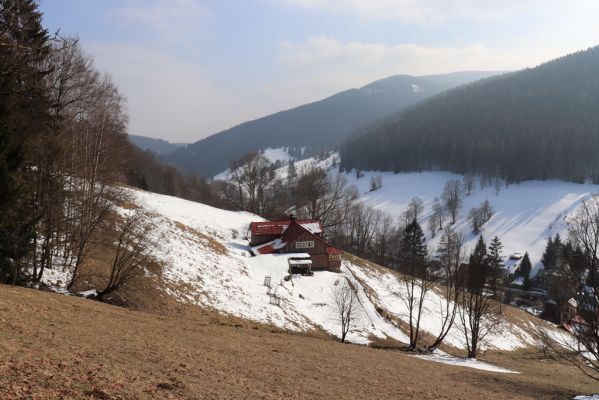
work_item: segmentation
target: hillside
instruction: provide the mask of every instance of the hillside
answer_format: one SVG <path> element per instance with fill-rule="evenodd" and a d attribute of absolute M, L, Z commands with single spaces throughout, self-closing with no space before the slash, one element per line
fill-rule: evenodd
<path fill-rule="evenodd" d="M 148 150 L 158 155 L 162 155 L 170 153 L 186 145 L 182 143 L 172 143 L 168 141 L 161 139 L 152 138 L 143 136 L 128 134 L 128 140 L 138 147 L 143 150 Z"/>
<path fill-rule="evenodd" d="M 503 374 L 474 370 L 465 371 L 458 367 L 425 361 L 397 352 L 341 344 L 333 341 L 285 333 L 266 326 L 219 315 L 193 307 L 180 307 L 170 315 L 159 315 L 133 311 L 83 299 L 0 285 L 0 398 L 8 400 L 24 399 L 73 399 L 92 398 L 108 400 L 127 399 L 220 399 L 243 398 L 279 399 L 316 399 L 329 398 L 352 399 L 404 399 L 495 398 L 499 392 L 514 399 L 572 398 L 575 394 L 596 392 L 599 388 L 583 378 L 575 369 L 538 359 L 533 353 L 508 356 L 485 356 L 491 361 L 507 368 L 517 368 L 523 374 Z"/>
<path fill-rule="evenodd" d="M 230 161 L 239 157 L 250 151 L 269 148 L 288 147 L 299 149 L 305 147 L 309 155 L 314 154 L 322 149 L 328 150 L 339 144 L 356 129 L 368 123 L 447 89 L 495 74 L 491 72 L 461 72 L 451 74 L 416 77 L 404 75 L 399 75 L 376 81 L 359 89 L 353 89 L 338 93 L 325 99 L 244 123 L 213 135 L 164 156 L 166 160 L 184 171 L 197 173 L 211 177 L 227 168 Z"/>
<path fill-rule="evenodd" d="M 326 398 L 334 395 L 341 398 L 483 398 L 499 391 L 509 393 L 512 398 L 559 398 L 599 390 L 575 369 L 561 366 L 540 356 L 533 330 L 540 321 L 522 311 L 507 307 L 492 333 L 485 340 L 479 360 L 466 361 L 455 356 L 463 355 L 463 345 L 459 326 L 451 330 L 442 349 L 453 354 L 413 356 L 390 350 L 377 350 L 372 347 L 395 349 L 406 343 L 402 277 L 395 272 L 346 254 L 343 259 L 341 273 L 317 272 L 311 277 L 296 276 L 291 283 L 283 280 L 287 267 L 285 255 L 250 256 L 245 238 L 249 222 L 260 219 L 250 213 L 225 211 L 177 198 L 126 188 L 130 199 L 119 212 L 140 208 L 144 214 L 144 223 L 154 224 L 153 237 L 159 241 L 152 254 L 154 263 L 134 295 L 146 297 L 135 307 L 157 313 L 151 314 L 114 307 L 89 300 L 16 288 L 0 286 L 0 367 L 9 372 L 0 376 L 0 398 L 70 398 L 93 397 L 106 399 L 129 398 L 236 398 L 242 395 L 251 398 Z M 349 341 L 371 347 L 343 345 L 334 340 L 341 331 L 332 303 L 331 288 L 346 277 L 355 280 L 359 304 Z M 423 335 L 429 336 L 437 331 L 441 295 L 433 290 L 427 298 L 422 322 Z M 67 279 L 61 271 L 50 270 L 45 282 L 59 289 Z M 269 304 L 268 288 L 264 286 L 264 277 L 271 276 L 272 288 L 281 299 L 280 306 Z"/>
<path fill-rule="evenodd" d="M 353 257 L 344 257 L 341 273 L 319 272 L 312 277 L 299 276 L 289 283 L 283 280 L 288 268 L 286 255 L 264 255 L 251 258 L 246 237 L 249 222 L 261 219 L 253 214 L 226 211 L 177 198 L 129 189 L 130 203 L 126 208 L 139 207 L 144 211 L 146 223 L 155 225 L 153 233 L 159 244 L 152 253 L 154 261 L 161 266 L 160 281 L 161 293 L 182 303 L 210 308 L 218 312 L 301 333 L 318 332 L 325 335 L 340 336 L 341 326 L 332 301 L 332 288 L 346 277 L 355 279 L 360 307 L 356 314 L 355 326 L 348 336 L 348 341 L 364 344 L 390 341 L 397 344 L 408 342 L 404 329 L 407 310 L 402 299 L 405 295 L 401 277 L 392 271 Z M 529 315 L 514 309 L 514 317 L 504 317 L 495 331 L 486 337 L 483 348 L 507 351 L 527 348 L 536 345 Z M 441 299 L 438 293 L 430 292 L 421 325 L 426 335 L 437 335 Z M 455 326 L 447 337 L 446 350 L 460 353 L 464 345 L 459 326 Z M 265 276 L 271 276 L 272 289 L 281 299 L 281 306 L 269 305 L 269 288 L 264 286 Z M 51 271 L 46 276 L 46 283 L 60 287 L 67 279 L 58 271 Z"/>
<path fill-rule="evenodd" d="M 598 181 L 599 167 L 596 155 L 599 151 L 599 46 L 548 62 L 537 67 L 486 79 L 439 95 L 360 130 L 342 147 L 341 160 L 343 167 L 401 172 L 429 170 L 446 170 L 461 173 L 469 172 L 491 176 L 498 175 L 514 182 L 530 179 L 562 179 L 581 182 L 588 178 Z"/>

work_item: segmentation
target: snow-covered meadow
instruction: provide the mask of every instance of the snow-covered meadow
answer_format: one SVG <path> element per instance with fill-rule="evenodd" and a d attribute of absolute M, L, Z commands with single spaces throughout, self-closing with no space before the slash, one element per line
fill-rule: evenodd
<path fill-rule="evenodd" d="M 549 236 L 559 233 L 563 237 L 567 237 L 567 218 L 573 214 L 582 201 L 599 192 L 599 185 L 574 183 L 559 181 L 526 181 L 508 186 L 502 185 L 498 193 L 492 185 L 481 188 L 477 181 L 471 194 L 463 197 L 463 206 L 454 228 L 463 232 L 468 246 L 473 246 L 477 238 L 473 233 L 468 218 L 469 209 L 480 205 L 485 199 L 490 202 L 495 212 L 493 216 L 481 229 L 481 233 L 488 242 L 496 235 L 502 240 L 505 257 L 517 252 L 523 253 L 527 251 L 533 264 L 532 276 L 542 267 L 540 260 Z M 421 222 L 427 236 L 430 250 L 435 251 L 440 234 L 433 239 L 425 224 L 431 211 L 433 199 L 440 196 L 447 181 L 456 179 L 462 181 L 464 176 L 446 172 L 395 173 L 387 172 L 364 172 L 364 176 L 357 180 L 355 172 L 346 174 L 349 183 L 358 187 L 361 194 L 361 201 L 371 206 L 389 213 L 398 219 L 414 196 L 422 199 L 425 207 Z M 375 191 L 369 191 L 370 178 L 381 175 L 383 186 Z"/>

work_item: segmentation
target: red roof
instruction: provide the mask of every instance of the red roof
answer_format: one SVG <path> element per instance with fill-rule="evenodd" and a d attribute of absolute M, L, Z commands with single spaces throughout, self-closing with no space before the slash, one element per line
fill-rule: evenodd
<path fill-rule="evenodd" d="M 560 325 L 561 328 L 571 333 L 577 328 L 580 329 L 580 327 L 586 327 L 582 329 L 588 329 L 589 325 L 589 324 L 583 317 L 579 315 L 575 315 L 574 317 Z"/>
<path fill-rule="evenodd" d="M 291 222 L 291 220 L 283 220 L 279 221 L 275 221 L 253 222 L 250 224 L 250 228 L 252 236 L 278 236 L 283 234 Z M 319 220 L 296 220 L 297 223 L 311 232 L 315 234 L 319 234 L 322 233 L 322 226 Z"/>
<path fill-rule="evenodd" d="M 334 247 L 329 246 L 328 248 L 327 246 L 327 254 L 332 255 L 337 255 L 341 254 L 341 251 Z"/>
<path fill-rule="evenodd" d="M 310 231 L 306 224 L 314 224 L 318 222 L 318 227 L 322 227 L 318 221 L 295 221 L 298 224 L 294 224 L 290 229 L 285 228 L 285 232 L 278 238 L 266 243 L 257 246 L 252 249 L 253 255 L 264 254 L 268 254 L 273 253 L 278 250 L 285 247 L 288 243 L 292 243 L 301 232 L 303 229 L 311 233 L 315 239 L 325 244 L 327 248 L 327 254 L 332 255 L 342 254 L 339 250 L 331 246 L 319 236 Z M 275 223 L 284 222 L 286 221 L 278 221 Z M 290 220 L 288 225 L 293 224 Z M 259 223 L 251 223 L 254 224 L 261 224 Z"/>

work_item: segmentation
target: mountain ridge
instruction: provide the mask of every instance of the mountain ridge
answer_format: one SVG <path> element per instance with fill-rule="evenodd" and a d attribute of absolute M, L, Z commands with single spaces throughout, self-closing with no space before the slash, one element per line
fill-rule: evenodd
<path fill-rule="evenodd" d="M 146 137 L 147 136 L 129 134 L 128 137 L 129 141 L 144 151 L 148 150 L 158 155 L 162 155 L 167 154 L 176 150 L 181 147 L 185 146 L 187 143 L 173 143 L 165 139 Z"/>
<path fill-rule="evenodd" d="M 207 176 L 212 176 L 226 169 L 231 161 L 252 150 L 262 150 L 269 147 L 307 148 L 307 156 L 314 154 L 322 149 L 330 150 L 339 144 L 356 129 L 370 122 L 443 91 L 459 85 L 496 74 L 496 72 L 487 72 L 467 71 L 440 75 L 430 75 L 422 77 L 406 75 L 397 75 L 377 80 L 360 88 L 349 89 L 332 95 L 322 100 L 306 104 L 242 123 L 164 155 L 164 159 L 186 172 L 197 173 Z"/>
<path fill-rule="evenodd" d="M 446 170 L 459 173 L 473 173 L 492 177 L 498 175 L 512 182 L 530 179 L 563 179 L 578 182 L 588 179 L 599 180 L 599 166 L 594 156 L 599 150 L 599 136 L 596 131 L 599 123 L 599 46 L 552 60 L 535 67 L 482 80 L 450 90 L 382 119 L 355 132 L 341 148 L 341 165 L 348 170 L 353 168 L 402 172 L 429 170 Z"/>

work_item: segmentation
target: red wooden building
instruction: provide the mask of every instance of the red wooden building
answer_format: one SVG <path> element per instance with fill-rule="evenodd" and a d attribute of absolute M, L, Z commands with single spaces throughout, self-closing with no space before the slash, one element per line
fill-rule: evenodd
<path fill-rule="evenodd" d="M 278 253 L 282 254 L 297 253 L 305 253 L 310 254 L 312 261 L 312 270 L 324 270 L 339 271 L 341 263 L 341 252 L 322 239 L 322 226 L 320 221 L 310 220 L 296 220 L 292 218 L 288 220 L 259 222 L 251 222 L 250 227 L 250 242 L 252 254 L 256 255 Z"/>

